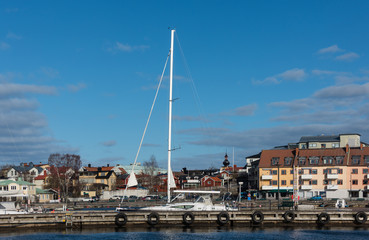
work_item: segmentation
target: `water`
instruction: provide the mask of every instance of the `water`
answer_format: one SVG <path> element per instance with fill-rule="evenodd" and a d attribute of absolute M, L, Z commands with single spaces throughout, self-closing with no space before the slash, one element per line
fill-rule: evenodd
<path fill-rule="evenodd" d="M 82 240 L 93 239 L 116 240 L 134 240 L 138 239 L 161 240 L 219 240 L 264 239 L 268 240 L 271 239 L 276 240 L 280 239 L 313 240 L 317 239 L 322 240 L 326 239 L 343 240 L 351 239 L 360 240 L 369 239 L 369 228 L 309 228 L 311 229 L 303 228 L 235 228 L 224 227 L 204 228 L 188 228 L 176 227 L 174 228 L 96 228 L 68 231 L 45 230 L 34 232 L 34 230 L 14 229 L 10 232 L 0 232 L 0 240 L 9 240 L 17 239 L 24 240 L 57 240 L 61 239 Z"/>

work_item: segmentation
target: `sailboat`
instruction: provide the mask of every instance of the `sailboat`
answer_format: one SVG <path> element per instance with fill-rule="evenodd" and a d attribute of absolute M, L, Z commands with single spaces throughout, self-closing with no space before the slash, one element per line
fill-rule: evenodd
<path fill-rule="evenodd" d="M 207 191 L 185 190 L 176 190 L 172 192 L 179 194 L 171 201 L 171 189 L 176 188 L 176 186 L 171 166 L 171 152 L 173 151 L 171 142 L 172 134 L 172 106 L 173 98 L 172 94 L 173 84 L 173 65 L 174 45 L 174 41 L 175 29 L 171 29 L 171 39 L 170 58 L 169 97 L 169 118 L 168 127 L 169 125 L 168 134 L 168 153 L 167 186 L 167 204 L 162 206 L 152 206 L 140 208 L 137 210 L 172 211 L 220 211 L 235 210 L 228 206 L 223 203 L 221 204 L 212 204 L 212 194 L 220 194 L 220 191 Z M 194 202 L 180 202 L 174 203 L 174 201 L 178 199 L 186 193 L 190 193 L 200 195 Z M 133 177 L 132 184 L 136 184 L 134 174 L 132 169 L 129 180 L 130 181 Z M 118 207 L 117 211 L 131 210 L 130 209 Z M 127 185 L 132 186 L 129 182 Z M 151 111 L 149 117 L 149 119 L 151 115 Z M 144 132 L 146 131 L 147 125 Z M 160 87 L 161 80 L 159 84 Z"/>

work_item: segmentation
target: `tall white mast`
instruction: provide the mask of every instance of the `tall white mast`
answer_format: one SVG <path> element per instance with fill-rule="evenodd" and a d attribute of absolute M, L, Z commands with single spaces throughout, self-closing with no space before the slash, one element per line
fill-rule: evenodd
<path fill-rule="evenodd" d="M 170 81 L 169 100 L 169 122 L 168 141 L 168 168 L 167 177 L 168 175 L 167 182 L 167 191 L 168 203 L 170 203 L 171 193 L 170 195 L 171 181 L 172 176 L 171 163 L 171 152 L 172 148 L 171 144 L 171 140 L 172 120 L 172 104 L 173 100 L 172 95 L 172 91 L 173 71 L 173 64 L 174 36 L 175 31 L 173 28 L 171 31 L 171 40 L 170 59 Z"/>

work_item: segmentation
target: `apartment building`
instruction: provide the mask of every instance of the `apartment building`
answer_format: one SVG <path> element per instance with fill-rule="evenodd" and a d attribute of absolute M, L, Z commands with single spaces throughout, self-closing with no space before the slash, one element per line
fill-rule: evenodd
<path fill-rule="evenodd" d="M 328 198 L 369 198 L 369 148 L 367 144 L 360 141 L 360 134 L 342 134 L 335 136 L 302 137 L 296 146 L 303 148 L 293 148 L 264 150 L 261 154 L 259 166 L 259 190 L 264 198 L 275 198 L 278 191 L 281 197 L 288 197 L 292 195 L 295 188 L 301 198 L 308 198 L 318 195 Z"/>

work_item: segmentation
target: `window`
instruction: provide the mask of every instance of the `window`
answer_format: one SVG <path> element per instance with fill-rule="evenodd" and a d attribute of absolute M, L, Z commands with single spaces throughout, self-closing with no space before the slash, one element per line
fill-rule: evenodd
<path fill-rule="evenodd" d="M 369 156 L 367 155 L 365 155 L 364 158 L 364 164 L 369 164 Z"/>
<path fill-rule="evenodd" d="M 292 157 L 285 157 L 284 160 L 284 165 L 291 165 L 292 159 Z"/>
<path fill-rule="evenodd" d="M 323 172 L 323 174 L 326 174 L 328 171 L 328 169 L 324 169 Z"/>
<path fill-rule="evenodd" d="M 361 156 L 359 155 L 353 155 L 352 158 L 352 164 L 355 165 L 359 165 L 360 164 L 360 160 Z"/>
<path fill-rule="evenodd" d="M 368 179 L 364 179 L 363 181 L 363 185 L 367 185 L 368 183 Z"/>
<path fill-rule="evenodd" d="M 339 148 L 339 143 L 332 143 L 332 148 Z"/>
<path fill-rule="evenodd" d="M 275 180 L 274 180 L 270 182 L 272 183 L 270 184 L 274 185 L 278 185 L 277 181 Z"/>
<path fill-rule="evenodd" d="M 368 174 L 368 171 L 369 169 L 363 169 L 363 174 Z"/>
<path fill-rule="evenodd" d="M 282 170 L 281 173 L 282 175 L 286 175 L 286 170 Z"/>
<path fill-rule="evenodd" d="M 210 185 L 213 183 L 211 181 L 207 181 L 207 184 Z"/>
<path fill-rule="evenodd" d="M 306 144 L 301 144 L 301 149 L 306 149 Z"/>
<path fill-rule="evenodd" d="M 4 191 L 8 191 L 8 186 L 4 186 Z"/>
<path fill-rule="evenodd" d="M 337 185 L 343 185 L 343 180 L 339 179 L 337 181 Z"/>
<path fill-rule="evenodd" d="M 293 183 L 293 180 L 290 180 L 290 184 L 293 185 L 294 181 Z"/>
<path fill-rule="evenodd" d="M 306 161 L 306 157 L 299 157 L 299 165 L 305 165 Z"/>
<path fill-rule="evenodd" d="M 334 157 L 332 156 L 325 156 L 321 159 L 323 159 L 323 163 L 324 165 L 333 164 Z"/>
<path fill-rule="evenodd" d="M 298 172 L 300 175 L 304 173 L 304 170 L 303 169 L 299 169 Z"/>
<path fill-rule="evenodd" d="M 278 174 L 277 170 L 271 170 L 271 175 L 277 175 Z"/>
<path fill-rule="evenodd" d="M 358 180 L 352 180 L 352 185 L 358 185 Z"/>
<path fill-rule="evenodd" d="M 2 191 L 3 190 L 1 185 L 0 187 L 0 191 Z"/>
<path fill-rule="evenodd" d="M 336 164 L 338 165 L 342 165 L 344 160 L 344 156 L 336 156 Z"/>
<path fill-rule="evenodd" d="M 328 180 L 323 180 L 323 184 L 326 185 L 328 184 Z"/>
<path fill-rule="evenodd" d="M 317 185 L 317 180 L 311 180 L 310 183 L 310 185 Z"/>
<path fill-rule="evenodd" d="M 290 170 L 290 174 L 293 174 L 294 173 L 293 170 L 294 169 Z"/>
<path fill-rule="evenodd" d="M 276 166 L 277 165 L 279 164 L 279 157 L 273 157 L 272 160 L 272 165 Z"/>
<path fill-rule="evenodd" d="M 343 174 L 343 170 L 341 169 L 339 169 L 337 170 L 338 174 Z"/>
<path fill-rule="evenodd" d="M 281 185 L 286 185 L 286 180 L 282 180 L 281 183 Z"/>
<path fill-rule="evenodd" d="M 358 174 L 358 169 L 352 169 L 352 172 L 350 173 L 354 174 Z"/>
<path fill-rule="evenodd" d="M 11 186 L 11 190 L 16 190 L 16 186 Z"/>
<path fill-rule="evenodd" d="M 312 165 L 318 165 L 319 161 L 319 157 L 315 156 L 311 156 L 310 158 L 309 156 L 309 163 Z"/>
<path fill-rule="evenodd" d="M 321 148 L 326 148 L 326 144 L 321 144 Z"/>
<path fill-rule="evenodd" d="M 309 143 L 309 148 L 317 147 L 317 144 L 315 143 Z"/>
<path fill-rule="evenodd" d="M 311 170 L 311 174 L 312 174 L 316 175 L 317 173 L 317 169 L 313 169 Z"/>

